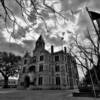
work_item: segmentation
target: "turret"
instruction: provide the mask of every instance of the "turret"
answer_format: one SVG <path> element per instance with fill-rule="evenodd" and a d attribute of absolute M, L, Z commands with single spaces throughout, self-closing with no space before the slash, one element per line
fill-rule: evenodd
<path fill-rule="evenodd" d="M 41 34 L 40 36 L 36 42 L 36 47 L 34 48 L 38 48 L 43 49 L 45 48 L 45 43 Z"/>

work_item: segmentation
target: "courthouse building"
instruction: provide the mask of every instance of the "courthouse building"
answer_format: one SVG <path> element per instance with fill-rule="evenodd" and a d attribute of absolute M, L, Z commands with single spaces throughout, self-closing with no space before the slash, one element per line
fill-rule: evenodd
<path fill-rule="evenodd" d="M 70 55 L 72 54 L 67 53 L 66 48 L 65 46 L 64 50 L 63 50 L 56 52 L 54 52 L 54 46 L 51 46 L 51 52 L 49 52 L 46 50 L 45 49 L 45 43 L 43 38 L 40 34 L 40 36 L 36 42 L 35 49 L 33 50 L 33 54 L 31 57 L 27 52 L 23 58 L 23 65 L 20 72 L 19 79 L 19 86 L 24 87 L 29 87 L 30 85 L 34 87 L 32 88 L 39 89 L 65 89 L 76 88 L 78 83 L 79 78 L 78 76 L 78 72 L 75 59 Z"/>

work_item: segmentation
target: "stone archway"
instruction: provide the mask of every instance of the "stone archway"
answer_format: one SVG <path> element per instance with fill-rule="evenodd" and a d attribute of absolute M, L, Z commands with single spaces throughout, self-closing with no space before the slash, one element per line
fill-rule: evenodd
<path fill-rule="evenodd" d="M 35 74 L 36 70 L 36 69 L 35 65 L 31 65 L 28 70 L 28 75 L 30 79 L 30 85 L 33 85 L 34 86 L 36 82 Z"/>
<path fill-rule="evenodd" d="M 28 75 L 30 79 L 30 85 L 33 85 L 34 86 L 36 82 L 36 78 L 35 77 L 34 72 L 30 72 L 29 74 L 28 72 Z"/>

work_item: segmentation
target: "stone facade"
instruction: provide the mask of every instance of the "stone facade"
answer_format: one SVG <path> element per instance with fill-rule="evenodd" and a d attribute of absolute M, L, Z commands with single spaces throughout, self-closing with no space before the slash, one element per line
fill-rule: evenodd
<path fill-rule="evenodd" d="M 54 48 L 55 47 L 51 46 L 51 53 L 50 53 L 46 50 L 45 49 L 45 43 L 42 36 L 40 36 L 36 43 L 35 49 L 33 50 L 33 54 L 32 58 L 27 52 L 23 58 L 23 66 L 20 72 L 19 81 L 19 86 L 25 87 L 29 87 L 31 83 L 31 86 L 32 84 L 33 88 L 40 89 L 66 89 L 73 88 L 77 87 L 78 81 L 78 73 L 76 64 L 75 60 L 70 54 L 66 52 L 66 48 L 64 48 L 64 51 L 54 52 Z"/>

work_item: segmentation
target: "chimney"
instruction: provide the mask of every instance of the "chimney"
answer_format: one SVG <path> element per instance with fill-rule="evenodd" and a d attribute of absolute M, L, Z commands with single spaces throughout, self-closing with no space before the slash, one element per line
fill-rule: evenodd
<path fill-rule="evenodd" d="M 54 52 L 54 47 L 55 46 L 51 45 L 51 54 L 55 53 Z"/>
<path fill-rule="evenodd" d="M 64 48 L 64 52 L 67 53 L 66 48 L 65 46 Z"/>

